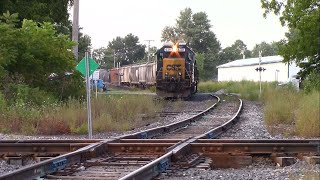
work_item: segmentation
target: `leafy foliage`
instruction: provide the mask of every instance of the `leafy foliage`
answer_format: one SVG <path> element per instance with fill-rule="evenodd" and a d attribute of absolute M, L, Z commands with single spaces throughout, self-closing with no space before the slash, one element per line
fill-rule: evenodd
<path fill-rule="evenodd" d="M 198 53 L 205 53 L 209 52 L 214 53 L 218 53 L 221 48 L 220 46 L 220 42 L 217 40 L 215 35 L 210 29 L 212 26 L 208 17 L 205 12 L 200 12 L 193 14 L 191 8 L 186 8 L 180 12 L 180 16 L 177 18 L 175 27 L 167 26 L 163 29 L 162 34 L 162 41 L 171 41 L 175 43 L 181 41 L 187 42 L 192 49 Z"/>
<path fill-rule="evenodd" d="M 252 52 L 252 57 L 259 57 L 259 51 L 261 51 L 261 53 L 262 57 L 267 56 L 273 56 L 278 54 L 278 43 L 276 42 L 272 42 L 271 44 L 264 42 L 259 43 L 261 44 L 256 44 L 253 49 Z"/>
<path fill-rule="evenodd" d="M 320 25 L 319 27 L 320 21 L 319 8 L 320 4 L 318 0 L 289 0 L 285 1 L 271 0 L 261 0 L 262 6 L 265 10 L 264 16 L 272 12 L 275 14 L 280 16 L 280 20 L 283 25 L 287 25 L 289 27 L 289 31 L 286 35 L 287 39 L 280 42 L 279 50 L 279 54 L 283 56 L 285 62 L 289 62 L 294 61 L 298 64 L 308 59 L 308 63 L 304 63 L 303 71 L 306 71 L 300 74 L 303 79 L 314 70 L 318 73 L 320 73 L 320 68 L 316 68 L 320 61 L 319 53 L 320 43 L 320 35 L 319 37 Z M 318 50 L 318 57 L 316 55 Z"/>
<path fill-rule="evenodd" d="M 45 0 L 30 0 L 26 1 L 20 0 L 1 0 L 0 3 L 0 14 L 4 13 L 8 11 L 12 13 L 19 13 L 19 20 L 21 26 L 24 19 L 29 19 L 33 20 L 37 22 L 47 22 L 56 23 L 57 25 L 61 25 L 66 26 L 70 23 L 68 19 L 69 19 L 69 16 L 68 9 L 74 1 L 70 0 L 49 1 Z"/>
<path fill-rule="evenodd" d="M 311 90 L 315 90 L 319 92 L 320 90 L 320 74 L 315 71 L 312 71 L 309 75 L 307 79 L 303 82 L 303 87 L 306 93 L 309 93 L 313 91 Z"/>
<path fill-rule="evenodd" d="M 6 78 L 2 78 L 2 85 L 9 83 L 20 83 L 25 84 L 31 87 L 38 87 L 46 91 L 51 92 L 62 98 L 77 94 L 79 87 L 81 87 L 81 80 L 80 75 L 76 74 L 71 77 L 65 77 L 65 72 L 70 71 L 75 67 L 76 63 L 73 54 L 71 50 L 74 45 L 67 35 L 58 34 L 52 24 L 48 22 L 42 23 L 37 23 L 31 20 L 24 20 L 21 28 L 15 28 L 12 24 L 0 23 L 0 45 L 1 43 L 0 65 L 2 72 Z M 53 73 L 57 74 L 61 78 L 53 83 L 48 82 L 48 77 Z"/>
<path fill-rule="evenodd" d="M 170 26 L 165 27 L 162 32 L 162 41 L 181 42 L 186 42 L 196 53 L 200 53 L 197 56 L 198 66 L 201 79 L 211 79 L 215 77 L 217 73 L 216 66 L 219 59 L 218 53 L 221 49 L 220 44 L 215 35 L 210 29 L 212 26 L 208 17 L 205 12 L 200 12 L 193 14 L 191 8 L 186 8 L 180 12 L 180 16 L 176 20 L 176 24 L 174 27 Z"/>
<path fill-rule="evenodd" d="M 245 58 L 250 58 L 251 56 L 251 51 L 248 50 L 246 44 L 241 40 L 237 40 L 230 46 L 225 48 L 220 52 L 219 53 L 219 63 L 216 65 L 219 65 L 230 62 L 234 60 L 241 59 L 242 59 L 244 54 Z"/>
<path fill-rule="evenodd" d="M 102 47 L 101 48 L 93 50 L 93 57 L 97 62 L 99 64 L 100 68 L 104 68 L 109 69 L 113 67 L 114 67 L 114 54 L 112 49 L 109 49 Z"/>
<path fill-rule="evenodd" d="M 110 42 L 109 43 L 108 48 L 109 48 L 115 51 L 115 57 L 117 62 L 120 61 L 121 65 L 125 65 L 134 63 L 144 58 L 145 54 L 145 45 L 140 44 L 139 42 L 139 38 L 130 33 L 123 38 L 119 37 L 119 36 L 114 39 Z"/>
<path fill-rule="evenodd" d="M 84 34 L 79 31 L 79 35 L 78 48 L 78 59 L 79 61 L 85 57 L 85 53 L 86 51 L 91 52 L 91 45 L 92 47 L 91 41 L 91 37 L 88 35 Z"/>

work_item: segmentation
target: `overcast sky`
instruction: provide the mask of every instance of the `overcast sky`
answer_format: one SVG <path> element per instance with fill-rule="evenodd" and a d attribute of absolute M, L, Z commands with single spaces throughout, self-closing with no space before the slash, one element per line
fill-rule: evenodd
<path fill-rule="evenodd" d="M 180 11 L 188 7 L 192 8 L 193 14 L 201 11 L 207 14 L 212 26 L 211 30 L 215 33 L 223 48 L 232 45 L 235 40 L 239 39 L 243 40 L 250 50 L 258 43 L 264 41 L 268 42 L 277 41 L 283 38 L 287 28 L 281 26 L 278 17 L 270 14 L 266 19 L 262 17 L 263 10 L 261 6 L 260 0 L 80 0 L 80 6 L 79 25 L 83 28 L 83 32 L 92 37 L 92 44 L 94 48 L 107 47 L 109 41 L 118 36 L 123 37 L 130 33 L 139 37 L 141 43 L 146 44 L 146 40 L 156 40 L 150 44 L 159 48 L 161 45 L 161 32 L 166 25 L 175 25 L 176 19 L 179 15 Z M 74 12 L 71 8 L 70 12 Z"/>

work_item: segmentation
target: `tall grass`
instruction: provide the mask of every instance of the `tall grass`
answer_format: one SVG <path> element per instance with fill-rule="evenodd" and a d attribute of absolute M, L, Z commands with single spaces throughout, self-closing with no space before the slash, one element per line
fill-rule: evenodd
<path fill-rule="evenodd" d="M 278 124 L 278 123 L 287 124 L 293 124 L 295 120 L 295 111 L 297 108 L 297 102 L 298 104 L 300 97 L 301 99 L 300 94 L 290 87 L 284 87 L 286 88 L 274 89 L 268 89 L 268 90 L 264 92 L 263 97 L 264 105 L 265 103 L 264 110 L 264 119 L 267 125 Z"/>
<path fill-rule="evenodd" d="M 319 91 L 314 91 L 309 94 L 305 94 L 302 99 L 298 103 L 299 108 L 296 111 L 296 130 L 299 135 L 301 135 L 309 137 L 320 137 L 320 95 Z"/>
<path fill-rule="evenodd" d="M 67 133 L 78 134 L 82 134 L 87 133 L 87 116 L 86 103 L 71 98 L 69 101 L 59 104 L 58 103 L 40 107 L 26 106 L 24 105 L 20 106 L 16 105 L 5 108 L 0 115 L 3 119 L 0 124 L 0 130 L 7 133 L 12 132 L 12 133 L 33 134 L 63 134 Z M 98 99 L 92 99 L 92 123 L 94 132 L 113 131 L 117 131 L 128 130 L 134 127 L 138 124 L 143 124 L 143 119 L 139 118 L 143 114 L 150 116 L 153 116 L 161 107 L 161 103 L 156 104 L 152 97 L 148 96 L 135 96 L 129 95 L 107 96 L 100 95 Z"/>
<path fill-rule="evenodd" d="M 244 81 L 237 82 L 233 81 L 223 82 L 213 82 L 207 81 L 209 82 L 203 82 L 199 83 L 198 90 L 199 88 L 199 92 L 215 92 L 219 90 L 223 89 L 230 93 L 236 93 L 240 94 L 242 98 L 250 100 L 258 100 L 260 91 L 259 83 L 251 81 L 247 81 L 243 80 Z M 274 88 L 276 86 L 275 83 L 269 83 L 263 82 L 262 85 L 262 90 L 265 91 L 270 88 Z"/>
<path fill-rule="evenodd" d="M 260 100 L 264 105 L 264 120 L 267 125 L 270 126 L 281 124 L 289 125 L 294 127 L 295 134 L 306 137 L 320 137 L 320 92 L 319 90 L 315 90 L 310 93 L 306 91 L 297 92 L 293 86 L 289 85 L 281 87 L 278 86 L 274 83 L 262 83 L 262 94 L 259 99 L 259 83 L 248 81 L 243 81 L 239 82 L 203 82 L 199 84 L 199 92 L 214 92 L 223 89 L 230 93 L 239 93 L 243 99 L 254 100 Z"/>

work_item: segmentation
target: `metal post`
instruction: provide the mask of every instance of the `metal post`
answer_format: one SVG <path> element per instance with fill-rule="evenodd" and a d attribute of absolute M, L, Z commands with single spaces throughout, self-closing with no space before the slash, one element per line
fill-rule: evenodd
<path fill-rule="evenodd" d="M 259 99 L 261 96 L 261 90 L 262 92 L 261 83 L 261 65 L 260 67 L 261 63 L 261 57 L 262 51 L 259 51 L 259 70 L 260 68 L 259 73 L 259 80 L 260 88 L 259 95 Z"/>
<path fill-rule="evenodd" d="M 76 56 L 76 60 L 78 60 L 78 41 L 79 25 L 79 0 L 74 0 L 73 18 L 72 31 L 72 41 L 76 42 L 77 43 L 74 47 L 73 51 L 74 53 L 75 58 Z"/>
<path fill-rule="evenodd" d="M 88 52 L 85 52 L 86 71 L 86 85 L 87 101 L 87 107 L 88 123 L 88 133 L 89 139 L 92 139 L 92 127 L 91 110 L 91 103 L 90 90 L 90 86 L 89 69 L 89 57 Z"/>

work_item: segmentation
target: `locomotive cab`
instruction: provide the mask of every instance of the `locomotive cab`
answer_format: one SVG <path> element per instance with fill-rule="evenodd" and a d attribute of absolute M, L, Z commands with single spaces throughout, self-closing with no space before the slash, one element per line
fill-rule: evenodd
<path fill-rule="evenodd" d="M 156 88 L 157 95 L 164 97 L 188 97 L 192 94 L 196 93 L 197 89 L 198 79 L 198 71 L 196 66 L 195 53 L 184 43 L 179 43 L 177 44 L 166 44 L 160 49 L 156 52 L 157 60 Z"/>

